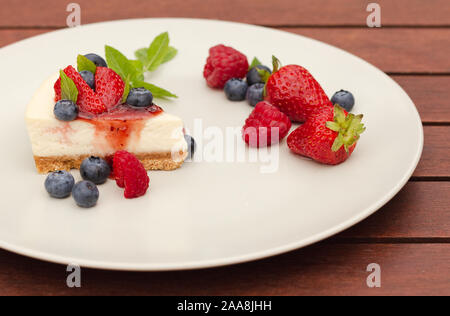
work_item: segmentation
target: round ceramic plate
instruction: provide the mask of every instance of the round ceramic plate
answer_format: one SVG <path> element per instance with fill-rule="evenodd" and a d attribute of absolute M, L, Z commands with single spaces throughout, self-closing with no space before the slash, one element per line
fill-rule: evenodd
<path fill-rule="evenodd" d="M 209 20 L 177 19 L 144 19 L 101 23 L 48 33 L 0 49 L 0 60 L 2 95 L 0 138 L 2 149 L 0 160 L 2 180 L 0 184 L 0 247 L 23 255 L 59 263 L 72 263 L 87 267 L 126 270 L 168 270 L 210 267 L 237 263 L 271 256 L 306 246 L 338 233 L 369 216 L 391 199 L 406 183 L 418 163 L 423 145 L 423 130 L 418 112 L 407 94 L 385 74 L 366 62 L 346 52 L 315 40 L 262 27 Z M 131 58 L 135 49 L 147 46 L 154 37 L 164 31 L 169 31 L 172 45 L 179 49 L 178 56 L 149 77 L 151 81 L 176 93 L 180 99 L 158 102 L 167 112 L 180 116 L 200 144 L 197 153 L 202 161 L 185 164 L 181 169 L 171 172 L 150 172 L 151 188 L 145 196 L 134 200 L 124 200 L 122 191 L 112 180 L 100 187 L 100 200 L 96 207 L 88 210 L 76 207 L 72 198 L 57 200 L 49 198 L 43 187 L 45 176 L 36 172 L 24 121 L 24 110 L 33 93 L 48 76 L 67 65 L 75 63 L 77 54 L 93 52 L 103 55 L 105 43 L 115 47 Z M 231 126 L 239 130 L 252 109 L 244 102 L 228 102 L 222 91 L 208 89 L 202 76 L 203 67 L 210 47 L 220 43 L 230 45 L 245 53 L 250 60 L 255 56 L 268 65 L 273 53 L 285 64 L 299 64 L 310 70 L 329 95 L 342 88 L 352 91 L 357 101 L 354 112 L 363 113 L 367 129 L 350 159 L 339 166 L 325 166 L 290 153 L 285 141 L 253 159 L 239 159 L 225 143 L 232 138 L 226 135 Z M 243 144 L 238 136 L 236 149 Z"/>

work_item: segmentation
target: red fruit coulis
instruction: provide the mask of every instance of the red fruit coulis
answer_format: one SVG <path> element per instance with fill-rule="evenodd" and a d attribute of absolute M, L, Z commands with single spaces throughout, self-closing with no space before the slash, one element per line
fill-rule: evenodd
<path fill-rule="evenodd" d="M 94 125 L 96 132 L 96 137 L 100 137 L 105 138 L 108 143 L 114 151 L 126 149 L 130 135 L 134 134 L 140 136 L 140 134 L 145 125 L 145 120 L 158 115 L 164 111 L 159 106 L 155 105 L 144 108 L 138 108 L 130 106 L 126 104 L 121 104 L 111 109 L 107 112 L 98 115 L 94 115 L 90 113 L 79 113 L 78 119 Z"/>

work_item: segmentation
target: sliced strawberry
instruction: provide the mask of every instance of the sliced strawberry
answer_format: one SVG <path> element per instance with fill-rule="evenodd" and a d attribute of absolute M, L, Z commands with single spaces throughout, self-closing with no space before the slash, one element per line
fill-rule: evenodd
<path fill-rule="evenodd" d="M 113 70 L 109 68 L 103 67 L 97 67 L 95 75 L 95 87 L 97 95 L 101 98 L 106 107 L 109 109 L 119 104 L 122 98 L 124 91 L 125 86 L 124 82 L 118 74 Z"/>
<path fill-rule="evenodd" d="M 80 112 L 95 114 L 100 114 L 108 110 L 107 109 L 102 100 L 89 86 L 84 80 L 78 72 L 71 66 L 67 66 L 64 70 L 67 76 L 73 80 L 78 90 L 78 95 L 77 104 L 79 108 Z M 55 97 L 56 102 L 61 99 L 61 80 L 60 78 L 54 83 Z"/>

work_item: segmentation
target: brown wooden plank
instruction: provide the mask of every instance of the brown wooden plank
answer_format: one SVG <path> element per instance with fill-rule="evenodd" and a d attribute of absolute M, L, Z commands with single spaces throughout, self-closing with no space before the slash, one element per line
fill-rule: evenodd
<path fill-rule="evenodd" d="M 392 240 L 404 238 L 417 239 L 442 239 L 450 240 L 450 182 L 409 182 L 401 192 L 391 201 L 379 211 L 361 223 L 335 237 L 335 241 L 351 238 L 357 238 L 363 240 L 375 239 L 374 241 Z"/>
<path fill-rule="evenodd" d="M 450 85 L 450 76 L 391 76 L 394 80 L 402 86 L 414 102 L 418 109 L 421 116 L 422 121 L 427 123 L 430 122 L 446 123 L 450 122 L 450 104 L 449 106 L 450 93 L 449 89 Z"/>
<path fill-rule="evenodd" d="M 450 177 L 450 126 L 424 126 L 424 148 L 421 160 L 414 174 L 415 177 Z"/>
<path fill-rule="evenodd" d="M 403 28 L 397 29 L 382 28 L 380 29 L 358 28 L 354 29 L 350 28 L 288 28 L 283 30 L 320 40 L 348 51 L 360 57 L 373 64 L 384 71 L 390 73 L 450 73 L 450 29 L 448 28 L 424 29 L 407 29 Z"/>
<path fill-rule="evenodd" d="M 0 48 L 10 44 L 12 44 L 18 41 L 44 33 L 54 30 L 55 29 L 47 29 L 43 28 L 45 29 L 32 29 L 22 30 L 12 29 L 0 30 Z"/>
<path fill-rule="evenodd" d="M 129 0 L 125 2 L 121 0 L 102 1 L 98 0 L 77 0 L 82 9 L 82 23 L 89 23 L 108 20 L 131 18 L 162 17 L 184 17 L 218 19 L 265 25 L 356 25 L 365 26 L 368 13 L 366 9 L 369 2 L 364 0 L 348 0 L 344 3 L 340 0 L 245 0 L 215 0 L 213 5 L 206 4 L 204 0 L 153 0 L 149 1 Z M 381 10 L 382 25 L 450 25 L 449 4 L 447 0 L 431 0 L 427 1 L 419 0 L 378 0 Z M 0 26 L 64 26 L 67 14 L 66 9 L 67 2 L 56 0 L 22 0 L 20 1 L 9 1 L 0 12 Z"/>
<path fill-rule="evenodd" d="M 320 244 L 314 246 L 269 259 L 240 265 L 206 270 L 156 273 L 137 273 L 102 271 L 82 269 L 82 287 L 78 289 L 70 289 L 65 286 L 66 271 L 64 266 L 41 262 L 0 251 L 0 295 L 164 295 L 450 295 L 450 244 L 400 244 L 396 245 L 376 244 L 344 244 L 340 245 Z M 381 265 L 381 288 L 371 289 L 367 287 L 366 280 L 369 274 L 366 269 L 371 262 Z"/>

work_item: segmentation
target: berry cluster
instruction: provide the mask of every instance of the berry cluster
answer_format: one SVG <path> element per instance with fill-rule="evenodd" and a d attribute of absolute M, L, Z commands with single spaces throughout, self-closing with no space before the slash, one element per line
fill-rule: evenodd
<path fill-rule="evenodd" d="M 95 206 L 99 198 L 99 191 L 97 186 L 106 182 L 109 177 L 115 179 L 118 186 L 125 189 L 124 194 L 125 198 L 136 198 L 145 194 L 149 186 L 149 178 L 145 169 L 140 161 L 133 155 L 125 151 L 119 151 L 114 154 L 111 165 L 104 159 L 97 157 L 89 157 L 84 159 L 80 167 L 80 174 L 83 180 L 76 183 L 72 174 L 67 171 L 56 171 L 49 174 L 45 181 L 45 188 L 51 197 L 58 198 L 65 198 L 72 195 L 77 205 L 84 208 L 89 208 Z"/>
<path fill-rule="evenodd" d="M 106 112 L 123 103 L 136 107 L 150 107 L 153 103 L 153 95 L 149 90 L 142 87 L 129 89 L 126 89 L 126 84 L 118 74 L 112 69 L 107 67 L 106 61 L 101 57 L 95 54 L 88 54 L 83 56 L 78 56 L 78 68 L 86 70 L 77 71 L 73 66 L 68 66 L 62 71 L 60 76 L 54 85 L 56 103 L 54 107 L 54 114 L 56 118 L 62 121 L 70 121 L 75 120 L 78 116 L 79 112 L 97 115 Z"/>
<path fill-rule="evenodd" d="M 321 163 L 334 165 L 342 162 L 349 158 L 355 147 L 360 135 L 365 129 L 361 121 L 363 115 L 348 114 L 353 108 L 355 101 L 353 96 L 350 92 L 343 90 L 336 92 L 330 100 L 320 85 L 307 69 L 297 65 L 290 65 L 282 67 L 278 59 L 273 56 L 273 72 L 267 67 L 263 65 L 255 58 L 245 75 L 243 66 L 248 65 L 245 55 L 233 48 L 219 45 L 210 49 L 210 53 L 204 69 L 204 76 L 209 86 L 215 88 L 224 88 L 226 97 L 232 101 L 241 101 L 245 99 L 255 108 L 246 121 L 242 131 L 244 141 L 251 147 L 262 147 L 277 143 L 288 135 L 292 122 L 304 123 L 289 135 L 287 142 L 289 147 L 294 153 L 311 158 Z"/>

